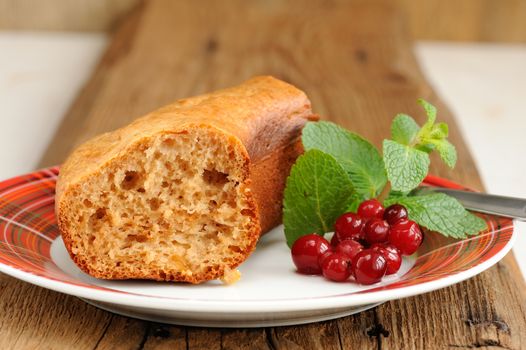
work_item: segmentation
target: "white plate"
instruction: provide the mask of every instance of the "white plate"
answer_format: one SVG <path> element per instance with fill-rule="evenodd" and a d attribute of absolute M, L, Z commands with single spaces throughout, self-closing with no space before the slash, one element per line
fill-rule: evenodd
<path fill-rule="evenodd" d="M 33 284 L 82 298 L 98 307 L 124 315 L 161 322 L 195 326 L 224 327 L 261 327 L 305 323 L 336 318 L 362 311 L 386 301 L 420 294 L 448 286 L 476 275 L 499 261 L 511 249 L 517 233 L 511 220 L 487 215 L 482 216 L 488 223 L 488 230 L 479 235 L 463 241 L 454 241 L 437 234 L 428 233 L 416 256 L 405 258 L 398 274 L 384 278 L 381 283 L 370 286 L 361 286 L 351 282 L 336 283 L 328 281 L 319 276 L 307 276 L 296 273 L 284 237 L 282 225 L 261 238 L 254 253 L 240 268 L 242 279 L 232 286 L 213 281 L 199 285 L 145 281 L 109 281 L 92 278 L 79 270 L 69 257 L 56 226 L 53 209 L 53 197 L 57 168 L 51 168 L 0 183 L 0 236 L 0 271 Z M 429 181 L 435 185 L 443 183 L 439 178 Z"/>
<path fill-rule="evenodd" d="M 414 263 L 414 258 L 405 258 L 398 274 L 384 278 L 382 282 L 373 286 L 361 286 L 351 282 L 339 283 L 330 282 L 319 276 L 308 276 L 296 273 L 290 255 L 290 251 L 285 242 L 282 225 L 262 237 L 255 252 L 239 269 L 242 275 L 241 280 L 232 285 L 226 285 L 218 281 L 213 281 L 199 285 L 145 281 L 109 281 L 96 279 L 82 272 L 70 258 L 60 237 L 53 242 L 51 249 L 51 256 L 56 265 L 67 274 L 85 283 L 138 296 L 135 300 L 126 301 L 104 295 L 95 300 L 83 297 L 88 302 L 103 309 L 125 315 L 159 322 L 212 327 L 255 327 L 285 325 L 313 322 L 345 316 L 368 309 L 379 304 L 382 300 L 374 300 L 369 303 L 344 301 L 347 294 L 389 284 L 407 272 Z"/>

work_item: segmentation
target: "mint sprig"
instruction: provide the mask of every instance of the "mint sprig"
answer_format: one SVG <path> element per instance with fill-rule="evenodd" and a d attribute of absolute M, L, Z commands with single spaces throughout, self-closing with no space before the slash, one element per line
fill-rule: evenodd
<path fill-rule="evenodd" d="M 388 176 L 392 189 L 396 191 L 408 192 L 417 187 L 423 181 L 429 170 L 430 159 L 428 153 L 407 145 L 402 144 L 391 140 L 383 140 L 384 161 L 387 171 Z"/>
<path fill-rule="evenodd" d="M 332 156 L 319 150 L 312 149 L 308 151 L 298 158 L 292 169 L 287 181 L 284 196 L 283 222 L 288 245 L 292 245 L 296 239 L 303 235 L 314 232 L 322 234 L 331 231 L 337 217 L 345 211 L 348 200 L 354 192 L 349 178 L 343 169 Z"/>
<path fill-rule="evenodd" d="M 287 181 L 284 197 L 283 219 L 287 241 L 290 247 L 299 236 L 311 233 L 323 234 L 332 230 L 335 219 L 344 212 L 355 211 L 360 202 L 366 199 L 374 198 L 390 190 L 390 196 L 383 202 L 386 206 L 396 203 L 402 204 L 408 209 L 409 217 L 420 225 L 449 237 L 462 238 L 478 233 L 486 228 L 485 221 L 467 211 L 457 200 L 442 193 L 422 194 L 416 189 L 428 174 L 430 162 L 429 153 L 434 151 L 438 152 L 443 162 L 453 168 L 457 160 L 457 154 L 455 148 L 447 139 L 449 131 L 446 123 L 436 123 L 437 111 L 433 105 L 421 99 L 417 101 L 423 107 L 428 120 L 420 127 L 413 118 L 405 114 L 398 114 L 393 120 L 391 127 L 391 139 L 383 141 L 383 157 L 374 146 L 360 136 L 330 122 L 308 122 L 303 131 L 302 140 L 306 153 L 298 158 L 292 169 Z"/>
<path fill-rule="evenodd" d="M 486 228 L 486 222 L 481 218 L 470 213 L 454 198 L 442 193 L 432 193 L 432 194 L 401 196 L 391 196 L 384 201 L 384 205 L 388 206 L 397 203 L 403 205 L 408 211 L 409 217 L 421 225 L 433 231 L 439 232 L 445 236 L 456 238 L 464 238 L 468 235 L 472 235 L 477 233 Z"/>
<path fill-rule="evenodd" d="M 382 159 L 377 149 L 371 144 L 360 136 L 345 129 L 333 123 L 322 121 L 314 123 L 307 123 L 302 132 L 302 142 L 305 150 L 317 149 L 333 156 L 347 173 L 356 193 L 362 200 L 373 198 L 379 195 L 387 182 L 387 176 Z"/>
<path fill-rule="evenodd" d="M 448 126 L 444 123 L 436 123 L 436 116 L 437 112 L 434 106 L 422 99 L 418 99 L 418 103 L 422 105 L 426 113 L 428 118 L 425 124 L 421 127 L 417 124 L 415 120 L 408 115 L 402 114 L 397 115 L 393 121 L 391 128 L 391 136 L 392 140 L 384 140 L 383 145 L 383 155 L 389 180 L 391 183 L 391 188 L 396 191 L 408 192 L 417 187 L 423 180 L 428 172 L 430 162 L 429 153 L 436 149 L 439 153 L 443 161 L 450 167 L 454 167 L 457 159 L 456 151 L 453 145 L 447 141 L 448 133 Z"/>
<path fill-rule="evenodd" d="M 391 126 L 391 136 L 392 140 L 401 144 L 405 145 L 409 145 L 413 143 L 420 129 L 420 128 L 416 122 L 413 118 L 405 114 L 398 114 L 393 120 Z"/>

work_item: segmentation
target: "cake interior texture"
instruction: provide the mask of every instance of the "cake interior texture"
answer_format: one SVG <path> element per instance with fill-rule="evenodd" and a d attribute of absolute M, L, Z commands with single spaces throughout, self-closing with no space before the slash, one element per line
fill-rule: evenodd
<path fill-rule="evenodd" d="M 125 157 L 117 157 L 104 166 L 101 172 L 88 177 L 74 188 L 66 204 L 70 209 L 71 217 L 66 218 L 64 224 L 72 255 L 77 264 L 96 277 L 116 279 L 129 277 L 193 282 L 223 276 L 245 259 L 254 248 L 258 236 L 256 213 L 247 183 L 248 173 L 246 154 L 224 135 L 204 128 L 178 133 L 167 133 L 147 137 L 127 147 Z"/>

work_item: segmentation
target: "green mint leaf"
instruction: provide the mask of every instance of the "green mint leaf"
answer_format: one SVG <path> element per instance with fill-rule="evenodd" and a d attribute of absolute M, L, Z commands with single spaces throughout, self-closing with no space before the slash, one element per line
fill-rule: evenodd
<path fill-rule="evenodd" d="M 455 166 L 457 159 L 457 153 L 455 147 L 448 141 L 444 139 L 437 143 L 436 144 L 436 150 L 438 151 L 441 158 L 445 164 L 451 168 Z"/>
<path fill-rule="evenodd" d="M 383 156 L 388 178 L 391 183 L 391 187 L 395 191 L 407 192 L 417 187 L 423 180 L 427 174 L 430 162 L 428 154 L 417 149 L 389 140 L 384 140 L 383 145 Z"/>
<path fill-rule="evenodd" d="M 464 217 L 458 221 L 459 225 L 463 228 L 467 235 L 474 235 L 488 228 L 486 221 L 479 217 L 466 210 L 465 211 Z"/>
<path fill-rule="evenodd" d="M 410 219 L 425 227 L 430 230 L 438 232 L 445 236 L 452 237 L 459 239 L 465 238 L 469 235 L 474 235 L 487 228 L 486 222 L 481 218 L 470 213 L 454 198 L 442 193 L 433 193 L 431 194 L 403 196 L 399 197 L 393 196 L 385 200 L 384 205 L 387 206 L 396 203 L 403 205 L 407 208 Z"/>
<path fill-rule="evenodd" d="M 297 159 L 287 180 L 284 196 L 283 220 L 287 244 L 291 247 L 295 240 L 301 236 L 312 233 L 324 234 L 326 232 L 332 231 L 334 223 L 338 216 L 344 212 L 349 199 L 353 193 L 352 185 L 349 178 L 343 169 L 332 156 L 319 150 L 309 150 Z"/>
<path fill-rule="evenodd" d="M 409 195 L 409 192 L 405 192 L 390 190 L 390 191 L 386 199 L 385 200 L 386 203 L 397 199 L 397 198 L 402 197 Z"/>
<path fill-rule="evenodd" d="M 449 133 L 447 124 L 442 122 L 443 123 L 438 123 L 433 126 L 430 133 L 430 137 L 434 139 L 443 139 L 447 138 Z"/>
<path fill-rule="evenodd" d="M 418 144 L 413 147 L 418 150 L 419 150 L 428 154 L 432 152 L 436 147 L 434 144 L 430 143 L 425 143 L 427 144 Z"/>
<path fill-rule="evenodd" d="M 420 128 L 413 118 L 405 114 L 398 114 L 393 120 L 391 127 L 391 136 L 392 140 L 405 145 L 409 145 L 413 143 L 420 129 Z"/>
<path fill-rule="evenodd" d="M 436 119 L 437 111 L 436 107 L 431 104 L 423 99 L 419 98 L 417 101 L 424 109 L 428 118 L 427 122 L 424 124 L 423 128 L 429 128 L 435 123 Z"/>
<path fill-rule="evenodd" d="M 317 149 L 333 156 L 347 173 L 356 192 L 364 199 L 374 198 L 380 194 L 387 181 L 387 177 L 383 161 L 377 149 L 367 141 L 361 137 L 331 122 L 320 121 L 307 123 L 302 132 L 302 140 L 305 150 Z"/>
<path fill-rule="evenodd" d="M 349 198 L 345 207 L 347 208 L 344 211 L 345 213 L 350 212 L 356 213 L 359 206 L 363 201 L 362 197 L 359 195 L 355 193 Z"/>

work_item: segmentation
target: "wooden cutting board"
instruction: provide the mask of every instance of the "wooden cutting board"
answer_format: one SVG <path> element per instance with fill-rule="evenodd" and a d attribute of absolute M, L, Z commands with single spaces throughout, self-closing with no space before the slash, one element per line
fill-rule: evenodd
<path fill-rule="evenodd" d="M 458 167 L 452 172 L 435 161 L 432 172 L 478 189 L 482 187 L 476 168 L 450 113 L 425 80 L 415 60 L 403 15 L 388 0 L 382 1 L 180 1 L 152 0 L 141 4 L 120 25 L 109 48 L 92 77 L 69 111 L 42 161 L 41 166 L 61 163 L 73 147 L 95 135 L 124 125 L 142 114 L 176 99 L 236 84 L 254 75 L 270 74 L 295 84 L 306 91 L 317 113 L 364 135 L 378 145 L 388 133 L 390 121 L 397 112 L 409 113 L 422 122 L 424 117 L 415 102 L 419 96 L 431 101 L 439 107 L 439 120 L 449 122 L 452 140 L 459 152 Z M 109 349 L 193 348 L 218 349 L 281 349 L 480 348 L 503 348 L 518 349 L 526 347 L 526 296 L 523 282 L 511 253 L 505 260 L 481 275 L 454 286 L 420 296 L 389 302 L 360 314 L 336 320 L 306 325 L 263 329 L 208 329 L 164 325 L 122 317 L 94 308 L 77 299 L 24 283 L 4 275 L 0 275 L 0 349 Z"/>

